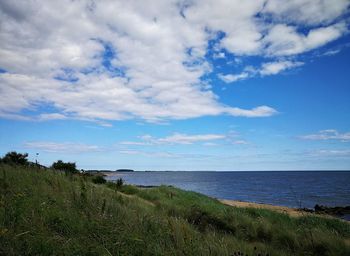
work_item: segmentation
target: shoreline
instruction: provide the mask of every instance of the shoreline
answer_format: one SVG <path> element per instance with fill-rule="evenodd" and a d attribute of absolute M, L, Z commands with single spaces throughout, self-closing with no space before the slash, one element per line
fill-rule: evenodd
<path fill-rule="evenodd" d="M 245 201 L 225 199 L 211 197 L 226 205 L 235 207 L 246 208 L 263 209 L 275 211 L 275 212 L 289 215 L 291 217 L 320 216 L 318 217 L 332 218 L 339 219 L 350 223 L 350 206 L 336 207 L 321 206 L 315 205 L 315 209 L 301 208 L 296 208 L 285 206 L 275 205 L 264 203 L 251 202 Z M 141 189 L 147 189 L 159 187 L 161 185 L 145 185 L 129 184 Z M 321 208 L 317 210 L 316 207 Z M 104 175 L 108 177 L 110 175 Z M 171 187 L 173 185 L 167 185 Z"/>
<path fill-rule="evenodd" d="M 218 199 L 220 202 L 226 205 L 231 206 L 243 208 L 248 208 L 263 209 L 272 210 L 280 213 L 284 213 L 289 215 L 293 217 L 298 217 L 308 215 L 313 215 L 313 213 L 308 212 L 300 210 L 296 208 L 294 208 L 283 206 L 278 206 L 269 204 L 259 203 L 250 202 L 234 200 L 222 199 Z"/>
<path fill-rule="evenodd" d="M 319 216 L 329 218 L 333 218 L 342 220 L 348 222 L 350 222 L 350 220 L 344 216 L 348 216 L 348 213 L 346 213 L 342 216 L 338 216 L 333 214 L 325 213 L 327 212 L 321 213 L 313 212 L 302 209 L 295 208 L 284 206 L 278 206 L 269 204 L 259 203 L 250 202 L 234 200 L 222 199 L 216 199 L 218 200 L 222 203 L 229 206 L 244 208 L 265 209 L 275 211 L 275 212 L 287 214 L 292 217 L 314 216 Z"/>

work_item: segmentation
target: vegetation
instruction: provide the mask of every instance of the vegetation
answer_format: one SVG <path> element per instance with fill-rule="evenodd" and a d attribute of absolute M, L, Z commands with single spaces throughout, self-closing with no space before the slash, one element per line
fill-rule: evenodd
<path fill-rule="evenodd" d="M 59 170 L 67 172 L 65 173 L 68 174 L 74 174 L 79 172 L 76 168 L 76 163 L 66 162 L 61 161 L 63 160 L 59 160 L 55 162 L 54 162 L 51 167 L 56 170 Z"/>
<path fill-rule="evenodd" d="M 0 163 L 8 164 L 13 165 L 28 165 L 28 163 L 29 163 L 27 158 L 28 156 L 28 154 L 26 153 L 23 154 L 12 151 L 13 152 L 9 152 L 2 158 L 0 158 Z"/>
<path fill-rule="evenodd" d="M 100 175 L 97 175 L 92 179 L 93 183 L 98 184 L 103 184 L 107 182 L 104 177 Z"/>
<path fill-rule="evenodd" d="M 122 178 L 118 178 L 116 181 L 116 185 L 119 187 L 122 187 L 124 183 L 123 179 Z"/>
<path fill-rule="evenodd" d="M 2 164 L 0 170 L 0 255 L 260 255 L 350 255 L 350 226 L 347 222 L 336 219 L 313 216 L 295 218 L 268 210 L 225 206 L 216 200 L 197 193 L 185 191 L 173 187 L 163 186 L 148 189 L 122 184 L 117 188 L 114 183 L 98 184 L 91 182 L 92 177 L 80 174 L 68 175 L 51 169 L 47 170 L 32 167 L 12 166 Z"/>

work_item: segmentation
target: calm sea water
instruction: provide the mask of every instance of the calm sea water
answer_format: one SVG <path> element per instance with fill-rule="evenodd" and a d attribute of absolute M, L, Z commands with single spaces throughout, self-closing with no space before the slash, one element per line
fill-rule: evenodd
<path fill-rule="evenodd" d="M 315 204 L 320 204 L 330 206 L 343 206 L 350 205 L 350 172 L 330 171 L 303 171 L 245 172 L 181 172 L 177 171 L 171 172 L 143 172 L 119 173 L 108 177 L 109 180 L 114 180 L 121 177 L 129 184 L 144 185 L 172 185 L 187 190 L 199 192 L 216 198 L 237 200 L 293 207 L 302 207 L 313 208 Z"/>

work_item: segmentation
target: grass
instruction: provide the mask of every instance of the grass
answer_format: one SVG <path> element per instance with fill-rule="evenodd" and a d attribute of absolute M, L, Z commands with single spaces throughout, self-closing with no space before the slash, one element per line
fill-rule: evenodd
<path fill-rule="evenodd" d="M 0 255 L 244 255 L 315 255 L 350 255 L 350 225 L 342 220 L 312 216 L 292 218 L 287 215 L 263 209 L 241 208 L 226 206 L 216 200 L 197 193 L 185 191 L 173 187 L 163 186 L 145 189 L 128 185 L 116 186 L 109 182 L 105 184 L 94 184 L 91 177 L 67 176 L 63 173 L 48 170 L 0 165 Z"/>

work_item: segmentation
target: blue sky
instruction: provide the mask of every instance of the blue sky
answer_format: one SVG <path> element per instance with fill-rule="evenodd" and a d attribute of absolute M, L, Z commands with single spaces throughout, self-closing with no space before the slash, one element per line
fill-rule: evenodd
<path fill-rule="evenodd" d="M 245 170 L 348 170 L 350 166 L 350 68 L 349 1 L 342 0 L 326 1 L 301 0 L 284 2 L 279 0 L 257 1 L 209 1 L 105 1 L 101 2 L 83 1 L 38 4 L 31 2 L 1 1 L 0 6 L 0 97 L 0 151 L 2 155 L 11 150 L 28 153 L 32 161 L 39 152 L 38 162 L 48 165 L 58 159 L 77 162 L 78 168 L 97 169 L 131 168 L 137 170 L 220 170 L 224 171 Z"/>

